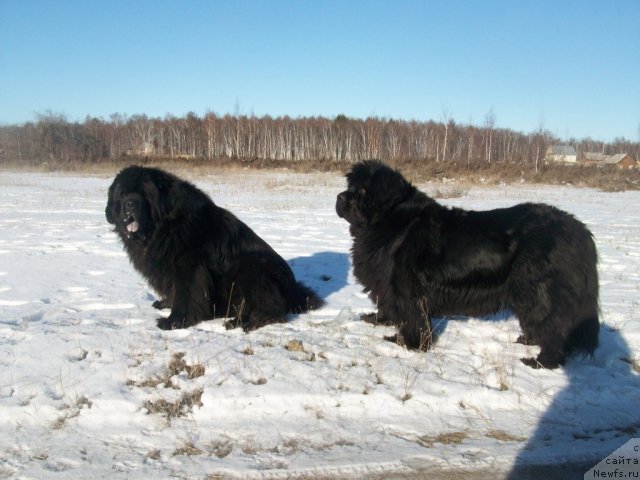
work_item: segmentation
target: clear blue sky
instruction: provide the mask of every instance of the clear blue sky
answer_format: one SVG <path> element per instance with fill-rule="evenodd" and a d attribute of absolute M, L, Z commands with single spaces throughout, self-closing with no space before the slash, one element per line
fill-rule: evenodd
<path fill-rule="evenodd" d="M 458 123 L 482 125 L 488 112 L 493 109 L 497 126 L 530 133 L 541 125 L 559 137 L 589 137 L 608 141 L 620 135 L 637 142 L 640 138 L 640 0 L 444 0 L 440 1 L 366 0 L 240 0 L 236 1 L 156 0 L 0 0 L 0 124 L 26 122 L 47 111 L 65 114 L 70 121 L 83 121 L 87 115 L 109 118 L 110 113 L 182 116 L 189 111 L 265 115 L 366 117 L 371 116 L 438 121 L 450 116 Z"/>

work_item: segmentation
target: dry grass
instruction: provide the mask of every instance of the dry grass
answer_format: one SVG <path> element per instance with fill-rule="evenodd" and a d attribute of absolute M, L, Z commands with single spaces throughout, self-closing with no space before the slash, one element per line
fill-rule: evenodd
<path fill-rule="evenodd" d="M 287 350 L 295 352 L 305 352 L 305 350 L 302 341 L 295 339 L 291 339 L 284 348 Z"/>
<path fill-rule="evenodd" d="M 130 380 L 126 384 L 138 387 L 156 388 L 161 385 L 171 388 L 177 389 L 178 387 L 172 383 L 172 377 L 181 373 L 185 372 L 190 380 L 205 375 L 205 369 L 204 365 L 197 363 L 189 366 L 184 359 L 185 352 L 175 352 L 164 371 L 160 374 L 138 382 Z"/>
<path fill-rule="evenodd" d="M 76 397 L 72 404 L 68 404 L 63 407 L 66 410 L 64 414 L 57 418 L 52 425 L 52 430 L 60 430 L 64 428 L 67 420 L 78 417 L 80 413 L 83 408 L 91 409 L 93 405 L 93 402 L 83 395 Z"/>
<path fill-rule="evenodd" d="M 148 413 L 159 414 L 169 419 L 184 416 L 192 412 L 194 406 L 202 406 L 203 404 L 201 400 L 203 389 L 198 388 L 190 392 L 186 392 L 179 398 L 172 402 L 162 398 L 154 401 L 148 400 L 144 402 L 144 408 L 147 409 Z"/>
<path fill-rule="evenodd" d="M 531 165 L 497 163 L 466 166 L 449 163 L 421 163 L 409 160 L 409 161 L 394 162 L 393 166 L 400 169 L 407 178 L 415 182 L 422 182 L 453 179 L 465 185 L 483 184 L 487 185 L 498 184 L 526 183 L 588 187 L 611 192 L 630 190 L 640 190 L 640 170 L 621 170 L 613 168 L 601 168 L 589 166 L 540 165 L 537 172 Z M 446 190 L 440 193 L 445 197 L 449 194 Z M 457 194 L 454 188 L 453 195 Z M 459 193 L 465 191 L 461 189 Z"/>
<path fill-rule="evenodd" d="M 424 447 L 431 448 L 436 443 L 444 444 L 449 445 L 457 445 L 463 442 L 469 436 L 468 432 L 459 431 L 457 432 L 448 432 L 439 434 L 434 436 L 429 436 L 425 435 L 417 437 L 417 443 Z"/>
<path fill-rule="evenodd" d="M 502 430 L 491 430 L 486 433 L 486 437 L 495 439 L 499 441 L 510 442 L 522 442 L 527 441 L 525 437 L 516 436 Z"/>
<path fill-rule="evenodd" d="M 176 352 L 172 356 L 163 372 L 160 374 L 139 382 L 129 381 L 126 384 L 138 387 L 156 388 L 162 385 L 168 388 L 179 390 L 179 386 L 173 383 L 171 378 L 184 372 L 190 380 L 204 375 L 205 371 L 205 367 L 199 363 L 195 363 L 189 366 L 184 359 L 185 352 Z M 162 398 L 155 400 L 148 400 L 144 402 L 143 406 L 148 413 L 159 414 L 168 419 L 184 416 L 192 412 L 194 406 L 202 406 L 203 404 L 201 400 L 203 388 L 196 388 L 190 391 L 184 392 L 180 397 L 172 401 Z"/>
<path fill-rule="evenodd" d="M 59 430 L 63 429 L 65 425 L 67 420 L 79 416 L 80 413 L 79 410 L 72 410 L 57 418 L 54 422 L 52 426 L 53 431 L 54 430 Z"/>
<path fill-rule="evenodd" d="M 174 456 L 193 456 L 200 455 L 205 452 L 197 447 L 191 442 L 187 442 L 181 447 L 176 449 L 172 454 Z"/>
<path fill-rule="evenodd" d="M 251 346 L 249 346 L 245 348 L 242 353 L 245 355 L 249 356 L 254 355 L 255 352 Z"/>
<path fill-rule="evenodd" d="M 159 449 L 155 449 L 150 451 L 147 453 L 147 458 L 154 460 L 159 460 L 161 457 L 161 452 Z"/>
<path fill-rule="evenodd" d="M 389 162 L 391 166 L 400 169 L 407 178 L 415 182 L 435 181 L 453 179 L 467 185 L 481 184 L 518 183 L 524 182 L 529 183 L 589 187 L 612 192 L 630 190 L 640 190 L 640 170 L 620 170 L 613 168 L 602 168 L 587 166 L 539 165 L 537 172 L 533 165 L 514 163 L 498 163 L 469 165 L 446 162 L 439 163 L 413 159 L 406 159 Z M 326 160 L 288 161 L 221 159 L 210 160 L 202 159 L 184 159 L 160 157 L 132 157 L 89 163 L 77 161 L 17 162 L 2 162 L 0 169 L 32 171 L 87 173 L 110 176 L 119 170 L 132 164 L 159 167 L 176 173 L 199 177 L 205 175 L 252 170 L 283 170 L 300 173 L 331 172 L 344 173 L 352 167 L 351 163 Z M 464 194 L 465 188 L 451 188 L 435 191 L 439 198 L 453 198 Z"/>
<path fill-rule="evenodd" d="M 167 367 L 168 373 L 172 375 L 177 375 L 184 371 L 186 372 L 189 379 L 192 379 L 203 376 L 205 372 L 205 368 L 202 364 L 198 363 L 191 365 L 187 364 L 184 359 L 185 353 L 183 352 L 178 352 L 173 355 Z"/>
<path fill-rule="evenodd" d="M 211 443 L 206 447 L 206 450 L 210 456 L 214 455 L 218 458 L 225 458 L 233 451 L 234 447 L 233 441 L 227 437 L 222 437 Z"/>

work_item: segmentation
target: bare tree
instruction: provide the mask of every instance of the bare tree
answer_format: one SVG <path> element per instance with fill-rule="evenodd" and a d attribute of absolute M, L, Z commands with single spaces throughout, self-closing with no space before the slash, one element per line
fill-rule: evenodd
<path fill-rule="evenodd" d="M 538 171 L 547 145 L 556 139 L 546 130 L 542 118 L 534 132 L 524 134 L 507 129 L 496 129 L 496 118 L 493 108 L 486 114 L 482 125 L 457 125 L 447 109 L 443 109 L 441 122 L 430 121 L 422 122 L 370 117 L 364 120 L 340 115 L 334 118 L 316 117 L 301 118 L 240 115 L 237 106 L 238 114 L 221 116 L 208 112 L 203 118 L 192 112 L 181 118 L 168 114 L 163 118 L 151 118 L 144 115 L 127 116 L 115 113 L 108 120 L 89 116 L 81 123 L 68 121 L 64 115 L 47 112 L 38 116 L 36 122 L 10 126 L 0 126 L 0 158 L 15 160 L 74 160 L 90 162 L 132 154 L 200 158 L 212 161 L 223 158 L 296 161 L 323 160 L 348 163 L 369 158 L 379 158 L 386 161 L 465 162 L 468 166 L 498 162 L 520 163 Z M 596 151 L 607 153 L 634 153 L 640 157 L 640 144 L 620 137 L 608 143 L 588 138 L 574 143 L 579 152 Z"/>
<path fill-rule="evenodd" d="M 443 106 L 442 111 L 442 122 L 444 125 L 444 136 L 442 152 L 442 162 L 446 161 L 447 146 L 449 130 L 450 125 L 452 122 L 452 116 L 448 108 Z"/>
<path fill-rule="evenodd" d="M 484 126 L 485 128 L 485 160 L 487 163 L 491 163 L 492 153 L 493 130 L 494 130 L 496 119 L 493 107 L 489 111 L 485 116 Z"/>
<path fill-rule="evenodd" d="M 539 163 L 543 154 L 546 149 L 546 137 L 544 125 L 544 119 L 545 118 L 541 117 L 538 124 L 536 130 L 533 135 L 534 143 L 535 154 L 534 165 L 534 169 L 536 173 L 539 171 Z"/>

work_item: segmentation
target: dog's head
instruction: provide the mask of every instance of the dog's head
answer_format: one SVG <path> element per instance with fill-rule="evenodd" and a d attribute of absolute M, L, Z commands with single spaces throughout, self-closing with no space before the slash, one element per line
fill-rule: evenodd
<path fill-rule="evenodd" d="M 416 190 L 400 173 L 378 161 L 370 160 L 356 164 L 346 176 L 347 180 L 347 190 L 337 195 L 336 208 L 337 214 L 348 222 L 355 229 L 373 225 L 381 220 L 388 213 L 398 205 L 412 196 Z"/>
<path fill-rule="evenodd" d="M 166 192 L 170 187 L 166 179 L 173 178 L 169 174 L 145 167 L 132 166 L 124 169 L 116 176 L 108 191 L 108 200 L 105 212 L 107 221 L 113 225 L 123 241 L 146 241 L 152 234 L 166 207 Z"/>

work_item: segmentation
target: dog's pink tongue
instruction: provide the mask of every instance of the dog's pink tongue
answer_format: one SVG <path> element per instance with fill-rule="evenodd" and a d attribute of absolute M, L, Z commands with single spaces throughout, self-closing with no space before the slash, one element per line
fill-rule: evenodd
<path fill-rule="evenodd" d="M 130 223 L 129 223 L 126 228 L 129 233 L 134 233 L 138 230 L 139 226 L 138 222 L 134 221 Z"/>

